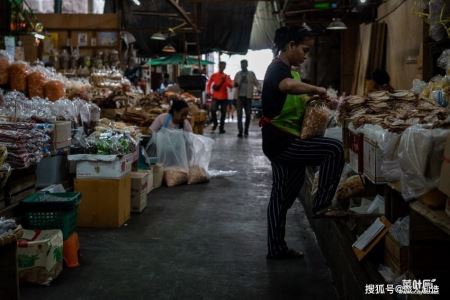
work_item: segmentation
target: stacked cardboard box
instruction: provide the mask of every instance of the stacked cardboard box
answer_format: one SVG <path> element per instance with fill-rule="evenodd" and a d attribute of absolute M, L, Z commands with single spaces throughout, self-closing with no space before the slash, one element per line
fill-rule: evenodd
<path fill-rule="evenodd" d="M 147 202 L 148 180 L 149 176 L 147 172 L 130 172 L 131 182 L 131 212 L 142 212 L 147 206 Z"/>

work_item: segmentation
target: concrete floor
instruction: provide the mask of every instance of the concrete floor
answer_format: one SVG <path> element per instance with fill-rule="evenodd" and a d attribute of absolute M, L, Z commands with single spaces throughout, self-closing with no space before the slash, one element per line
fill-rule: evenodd
<path fill-rule="evenodd" d="M 300 203 L 296 202 L 288 214 L 287 229 L 287 241 L 290 247 L 305 251 L 305 258 L 293 261 L 266 261 L 266 212 L 271 186 L 271 167 L 261 151 L 261 137 L 259 128 L 253 123 L 249 139 L 237 139 L 236 134 L 236 123 L 226 123 L 226 135 L 206 134 L 216 140 L 211 166 L 215 170 L 237 170 L 237 174 L 231 177 L 214 178 L 207 184 L 157 189 L 150 194 L 148 208 L 140 215 L 133 214 L 126 226 L 116 230 L 79 229 L 81 248 L 81 267 L 74 269 L 65 269 L 59 278 L 49 287 L 23 287 L 21 291 L 22 299 L 134 299 L 337 299 L 329 271 Z"/>

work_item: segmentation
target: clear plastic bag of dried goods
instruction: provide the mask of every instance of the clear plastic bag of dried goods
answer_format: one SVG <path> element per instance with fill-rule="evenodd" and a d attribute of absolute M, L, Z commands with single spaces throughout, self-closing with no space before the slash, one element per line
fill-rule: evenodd
<path fill-rule="evenodd" d="M 64 97 L 65 95 L 64 85 L 61 81 L 57 80 L 50 80 L 45 83 L 44 87 L 45 91 L 45 96 L 51 101 L 56 101 Z"/>
<path fill-rule="evenodd" d="M 27 79 L 28 65 L 24 62 L 15 62 L 10 65 L 9 70 L 9 74 L 8 72 L 10 86 L 11 90 L 15 90 L 24 93 L 27 91 Z"/>
<path fill-rule="evenodd" d="M 45 74 L 37 70 L 32 70 L 30 74 L 27 77 L 28 96 L 31 98 L 33 97 L 37 97 L 44 98 L 45 94 L 44 87 L 46 80 Z"/>
<path fill-rule="evenodd" d="M 330 112 L 326 105 L 324 101 L 319 99 L 315 99 L 308 102 L 304 116 L 300 139 L 308 139 L 319 136 L 323 136 L 325 132 L 328 125 L 330 116 Z"/>
<path fill-rule="evenodd" d="M 80 107 L 80 116 L 82 124 L 87 134 L 88 133 L 89 134 L 94 130 L 98 123 L 100 119 L 100 108 L 95 104 L 91 103 L 87 103 Z"/>
<path fill-rule="evenodd" d="M 151 144 L 156 145 L 157 152 L 157 156 L 164 169 L 164 179 L 167 186 L 170 187 L 187 183 L 189 171 L 189 163 L 187 154 L 186 139 L 185 133 L 181 130 L 176 130 L 163 128 L 152 136 Z"/>
<path fill-rule="evenodd" d="M 11 57 L 9 55 L 6 51 L 2 50 L 0 50 L 0 85 L 4 85 L 8 84 L 8 80 L 9 76 L 8 71 L 10 65 L 12 61 Z"/>
<path fill-rule="evenodd" d="M 192 184 L 208 182 L 209 178 L 208 169 L 211 158 L 212 150 L 215 141 L 210 138 L 195 134 L 191 133 L 185 133 L 187 141 L 189 164 L 188 184 Z"/>
<path fill-rule="evenodd" d="M 61 120 L 71 121 L 75 121 L 77 117 L 77 112 L 76 108 L 74 104 L 71 100 L 65 99 L 62 99 L 55 101 L 52 106 L 52 109 L 54 116 Z"/>

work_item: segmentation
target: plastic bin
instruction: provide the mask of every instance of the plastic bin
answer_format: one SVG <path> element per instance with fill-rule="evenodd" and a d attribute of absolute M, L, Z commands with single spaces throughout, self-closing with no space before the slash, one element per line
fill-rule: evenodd
<path fill-rule="evenodd" d="M 60 229 L 63 234 L 63 239 L 65 240 L 76 230 L 78 207 L 80 203 L 81 194 L 77 192 L 68 192 L 66 193 L 35 193 L 29 196 L 22 201 L 21 206 L 24 218 L 24 224 L 27 229 Z"/>

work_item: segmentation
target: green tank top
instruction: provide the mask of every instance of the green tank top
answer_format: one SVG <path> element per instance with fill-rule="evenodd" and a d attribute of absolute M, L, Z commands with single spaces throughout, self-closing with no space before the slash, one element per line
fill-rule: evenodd
<path fill-rule="evenodd" d="M 309 99 L 308 95 L 296 95 L 288 94 L 286 98 L 281 112 L 279 115 L 272 119 L 271 124 L 277 128 L 285 132 L 298 136 L 300 136 L 301 130 L 306 104 Z M 291 74 L 294 80 L 302 81 L 299 72 L 295 71 L 291 71 Z"/>

